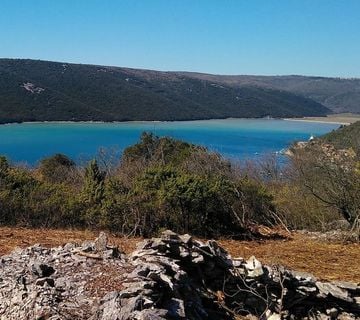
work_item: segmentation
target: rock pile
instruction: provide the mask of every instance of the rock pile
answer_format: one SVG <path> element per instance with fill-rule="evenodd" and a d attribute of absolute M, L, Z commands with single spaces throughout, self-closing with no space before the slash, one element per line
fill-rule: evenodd
<path fill-rule="evenodd" d="M 107 236 L 103 233 L 93 242 L 86 241 L 80 246 L 69 243 L 61 247 L 49 249 L 37 245 L 24 249 L 16 249 L 9 255 L 0 257 L 0 320 L 45 319 L 89 319 L 96 311 L 98 307 L 98 301 L 110 290 L 122 290 L 122 281 L 127 271 L 124 261 L 123 255 L 118 252 L 117 248 L 107 246 Z"/>
<path fill-rule="evenodd" d="M 214 241 L 202 242 L 195 240 L 189 235 L 179 235 L 167 230 L 158 238 L 146 240 L 140 244 L 137 250 L 128 256 L 123 255 L 115 248 L 108 245 L 106 235 L 102 233 L 95 242 L 86 242 L 81 245 L 67 244 L 62 247 L 47 249 L 37 245 L 21 250 L 16 250 L 9 255 L 0 258 L 0 320 L 23 319 L 89 319 L 93 320 L 160 319 L 240 319 L 244 317 L 258 319 L 360 319 L 360 286 L 349 283 L 338 282 L 328 283 L 317 281 L 313 276 L 273 266 L 263 266 L 254 256 L 246 261 L 241 258 L 233 258 Z"/>

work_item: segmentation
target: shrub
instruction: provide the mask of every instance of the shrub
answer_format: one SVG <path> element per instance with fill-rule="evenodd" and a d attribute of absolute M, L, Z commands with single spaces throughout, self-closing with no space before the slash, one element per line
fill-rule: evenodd
<path fill-rule="evenodd" d="M 71 170 L 75 168 L 75 163 L 69 158 L 65 155 L 61 154 L 54 154 L 56 155 L 41 160 L 38 170 L 43 180 L 52 183 L 62 183 L 68 181 Z"/>
<path fill-rule="evenodd" d="M 149 236 L 156 234 L 162 229 L 169 228 L 179 232 L 186 232 L 205 237 L 227 235 L 239 235 L 252 223 L 274 224 L 274 207 L 266 186 L 249 178 L 239 177 L 229 163 L 216 153 L 210 152 L 204 148 L 169 138 L 160 138 L 145 133 L 138 144 L 127 148 L 117 170 L 109 171 L 107 175 L 100 168 L 96 160 L 90 161 L 85 169 L 79 168 L 67 157 L 59 154 L 42 160 L 36 170 L 9 167 L 6 159 L 0 157 L 0 207 L 3 213 L 0 223 L 50 227 L 81 226 L 95 228 L 106 228 L 116 232 Z M 83 172 L 77 175 L 75 184 L 73 172 Z"/>
<path fill-rule="evenodd" d="M 234 232 L 238 228 L 233 223 L 232 215 L 229 204 L 234 201 L 234 189 L 230 181 L 219 177 L 202 176 L 197 174 L 186 172 L 170 166 L 160 166 L 147 169 L 138 179 L 134 188 L 134 196 L 139 198 L 142 203 L 142 210 L 151 209 L 152 214 L 148 216 L 155 220 L 149 222 L 155 232 L 160 228 L 171 228 L 179 232 L 190 232 L 205 236 L 214 235 L 218 235 L 227 230 Z"/>
<path fill-rule="evenodd" d="M 294 177 L 307 193 L 311 195 L 326 205 L 335 209 L 352 225 L 358 223 L 360 214 L 360 180 L 357 171 L 357 164 L 356 155 L 350 150 L 338 150 L 330 145 L 316 144 L 312 144 L 304 148 L 296 149 L 291 161 L 295 170 L 295 175 Z"/>

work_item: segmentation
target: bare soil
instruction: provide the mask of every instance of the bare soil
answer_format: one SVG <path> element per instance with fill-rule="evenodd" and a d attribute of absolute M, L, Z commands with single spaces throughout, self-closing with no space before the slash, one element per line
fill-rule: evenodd
<path fill-rule="evenodd" d="M 248 258 L 253 255 L 266 264 L 280 264 L 292 269 L 311 273 L 321 280 L 338 280 L 360 283 L 360 243 L 336 243 L 326 242 L 314 239 L 305 234 L 293 233 L 288 239 L 280 240 L 248 241 L 226 240 L 219 240 L 219 243 L 230 252 L 233 257 L 239 257 Z M 88 231 L 66 230 L 33 229 L 19 228 L 0 227 L 0 256 L 8 253 L 16 247 L 26 247 L 34 244 L 39 243 L 45 246 L 55 246 L 62 245 L 68 242 L 75 242 L 80 243 L 85 240 L 91 240 L 95 238 L 98 233 Z M 141 238 L 132 238 L 118 237 L 111 235 L 110 238 L 111 243 L 117 245 L 124 251 L 128 253 L 134 250 L 138 242 L 142 240 Z"/>

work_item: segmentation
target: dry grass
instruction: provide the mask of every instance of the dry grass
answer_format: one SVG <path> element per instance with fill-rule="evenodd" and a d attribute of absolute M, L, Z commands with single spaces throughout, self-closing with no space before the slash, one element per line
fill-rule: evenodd
<path fill-rule="evenodd" d="M 352 244 L 328 243 L 314 240 L 308 236 L 300 234 L 293 234 L 291 239 L 283 240 L 247 241 L 224 240 L 218 241 L 235 257 L 242 257 L 247 258 L 254 255 L 265 264 L 281 264 L 295 270 L 313 273 L 318 278 L 324 280 L 339 280 L 350 281 L 360 283 L 360 244 Z M 15 247 L 25 247 L 37 243 L 47 246 L 53 246 L 62 245 L 68 242 L 75 242 L 79 243 L 85 240 L 94 239 L 98 234 L 90 231 L 33 229 L 0 227 L 0 255 L 8 253 Z M 111 236 L 110 241 L 118 246 L 127 253 L 133 251 L 140 238 L 128 238 Z"/>
<path fill-rule="evenodd" d="M 331 243 L 312 239 L 308 236 L 294 233 L 291 239 L 285 240 L 269 240 L 260 242 L 256 241 L 249 242 L 247 241 L 241 241 L 225 240 L 220 242 L 231 254 L 234 257 L 242 257 L 247 258 L 254 255 L 265 264 L 280 264 L 294 270 L 308 272 L 314 274 L 318 279 L 331 281 L 336 280 L 350 281 L 360 283 L 360 244 L 356 243 L 349 244 L 335 243 Z"/>
<path fill-rule="evenodd" d="M 44 246 L 49 247 L 63 245 L 69 242 L 81 243 L 85 240 L 93 240 L 98 236 L 98 232 L 74 230 L 44 229 L 11 228 L 9 227 L 0 227 L 0 255 L 3 255 L 9 252 L 16 247 L 26 247 L 38 243 Z M 130 238 L 110 236 L 110 242 L 115 245 L 116 245 L 122 250 L 127 253 L 133 251 L 140 240 L 140 238 Z"/>

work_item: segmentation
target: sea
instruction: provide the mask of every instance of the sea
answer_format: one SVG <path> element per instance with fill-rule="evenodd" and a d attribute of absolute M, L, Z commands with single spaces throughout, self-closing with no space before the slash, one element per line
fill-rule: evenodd
<path fill-rule="evenodd" d="M 258 159 L 270 154 L 281 155 L 294 141 L 306 141 L 312 136 L 317 137 L 338 128 L 341 124 L 271 119 L 225 119 L 219 120 L 181 121 L 167 122 L 123 122 L 115 123 L 79 122 L 54 122 L 10 124 L 0 125 L 0 155 L 5 155 L 14 163 L 34 166 L 43 158 L 58 153 L 63 153 L 79 163 L 89 160 L 99 155 L 113 157 L 120 157 L 123 149 L 137 142 L 144 131 L 160 136 L 167 136 L 204 146 L 210 150 L 218 152 L 230 160 L 237 161 Z"/>

